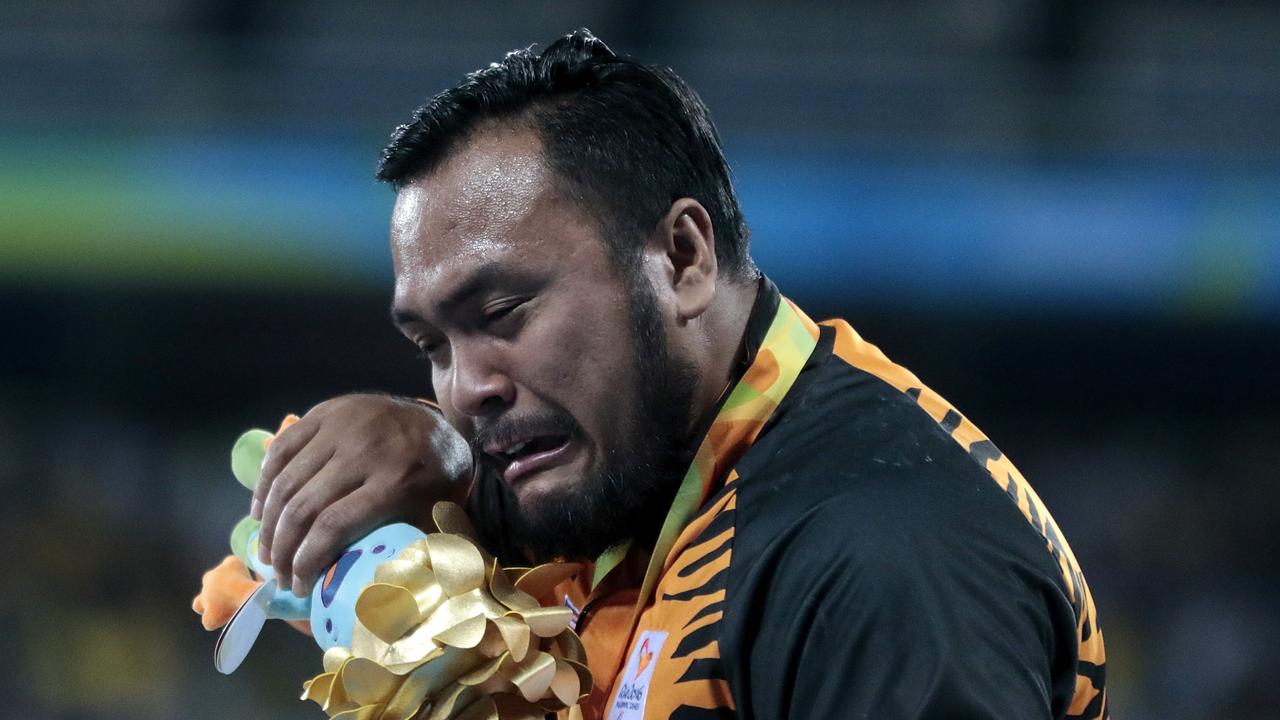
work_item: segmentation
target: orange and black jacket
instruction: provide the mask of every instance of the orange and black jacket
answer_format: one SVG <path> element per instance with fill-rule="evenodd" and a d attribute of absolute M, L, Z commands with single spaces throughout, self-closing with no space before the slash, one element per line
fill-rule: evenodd
<path fill-rule="evenodd" d="M 698 720 L 717 718 L 1106 718 L 1105 654 L 1090 592 L 1063 534 L 1020 472 L 967 418 L 839 320 L 813 324 L 764 279 L 747 332 L 744 372 L 764 361 L 770 322 L 787 303 L 814 339 L 789 388 L 747 445 L 707 484 L 700 507 L 668 553 L 652 593 L 643 599 L 625 564 L 592 591 L 588 572 L 562 588 L 566 604 L 580 611 L 577 621 L 596 680 L 586 717 Z"/>

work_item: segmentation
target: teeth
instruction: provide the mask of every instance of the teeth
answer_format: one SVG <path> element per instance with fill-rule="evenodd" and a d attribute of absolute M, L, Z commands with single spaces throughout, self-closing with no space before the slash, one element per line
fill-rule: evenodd
<path fill-rule="evenodd" d="M 524 449 L 524 448 L 528 443 L 528 441 L 524 441 L 512 446 L 507 450 L 505 454 L 509 456 L 513 456 L 517 454 Z"/>

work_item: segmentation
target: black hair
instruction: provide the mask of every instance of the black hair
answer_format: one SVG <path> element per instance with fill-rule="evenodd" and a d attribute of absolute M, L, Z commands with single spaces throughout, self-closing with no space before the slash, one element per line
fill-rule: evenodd
<path fill-rule="evenodd" d="M 475 130 L 494 120 L 526 124 L 538 133 L 548 166 L 600 224 L 610 256 L 627 268 L 639 258 L 640 243 L 679 197 L 692 197 L 705 207 L 712 221 L 718 265 L 726 276 L 744 281 L 758 274 L 747 252 L 748 233 L 731 181 L 730 172 L 708 109 L 696 93 L 674 71 L 618 56 L 588 30 L 580 29 L 555 41 L 538 55 L 531 48 L 509 52 L 502 60 L 467 75 L 461 84 L 439 93 L 415 111 L 410 123 L 397 127 L 382 155 L 376 178 L 399 189 L 433 171 Z"/>

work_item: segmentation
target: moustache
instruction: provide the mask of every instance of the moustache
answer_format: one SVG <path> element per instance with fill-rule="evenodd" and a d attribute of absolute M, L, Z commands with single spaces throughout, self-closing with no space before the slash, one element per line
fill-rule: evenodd
<path fill-rule="evenodd" d="M 556 409 L 517 417 L 504 417 L 476 427 L 475 434 L 468 442 L 475 457 L 482 457 L 486 455 L 485 447 L 494 445 L 503 446 L 510 445 L 519 440 L 538 436 L 557 435 L 565 435 L 571 439 L 581 435 L 581 428 L 571 415 L 565 411 Z"/>

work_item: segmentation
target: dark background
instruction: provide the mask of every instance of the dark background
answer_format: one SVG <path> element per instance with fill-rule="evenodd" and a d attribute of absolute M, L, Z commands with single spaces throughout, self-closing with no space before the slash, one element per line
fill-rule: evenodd
<path fill-rule="evenodd" d="M 618 50 L 673 67 L 703 94 L 720 126 L 762 268 L 814 316 L 840 315 L 958 406 L 1012 456 L 1055 513 L 1089 578 L 1107 639 L 1111 704 L 1118 718 L 1267 718 L 1280 706 L 1276 564 L 1271 553 L 1280 454 L 1280 7 L 1273 3 L 962 1 L 839 3 L 586 2 L 539 3 L 96 1 L 0 3 L 0 483 L 0 527 L 11 569 L 0 584 L 0 718 L 322 717 L 295 697 L 321 659 L 311 641 L 275 626 L 235 676 L 213 671 L 213 640 L 187 606 L 250 498 L 229 474 L 228 451 L 238 433 L 348 390 L 423 393 L 424 372 L 386 319 L 391 280 L 385 228 L 394 195 L 371 180 L 380 145 L 421 100 L 505 52 L 587 25 Z"/>

